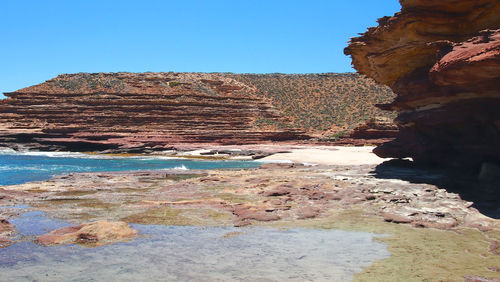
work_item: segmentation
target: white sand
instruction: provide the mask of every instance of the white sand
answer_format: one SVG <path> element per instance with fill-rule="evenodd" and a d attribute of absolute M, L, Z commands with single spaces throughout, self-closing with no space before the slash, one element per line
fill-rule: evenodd
<path fill-rule="evenodd" d="M 267 161 L 290 161 L 298 163 L 318 164 L 325 165 L 356 165 L 379 164 L 389 159 L 381 158 L 372 153 L 374 146 L 354 147 L 332 146 L 324 146 L 326 147 L 305 148 L 307 147 L 290 149 L 291 153 L 279 153 L 266 157 L 260 160 Z"/>

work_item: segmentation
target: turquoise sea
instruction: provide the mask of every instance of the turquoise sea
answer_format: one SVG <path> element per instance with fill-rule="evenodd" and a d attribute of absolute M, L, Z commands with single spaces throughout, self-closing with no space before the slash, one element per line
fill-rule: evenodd
<path fill-rule="evenodd" d="M 181 159 L 177 158 L 151 157 L 116 157 L 87 155 L 79 153 L 40 152 L 18 153 L 11 151 L 0 153 L 0 185 L 8 185 L 21 184 L 26 182 L 44 180 L 49 178 L 54 175 L 76 172 L 119 171 L 170 169 L 188 170 L 189 169 L 209 169 L 232 168 L 247 168 L 258 167 L 260 163 L 251 161 L 212 161 Z"/>

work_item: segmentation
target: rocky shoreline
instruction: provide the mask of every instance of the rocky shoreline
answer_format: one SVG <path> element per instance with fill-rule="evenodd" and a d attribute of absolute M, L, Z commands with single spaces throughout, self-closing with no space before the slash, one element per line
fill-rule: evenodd
<path fill-rule="evenodd" d="M 142 224 L 211 226 L 271 226 L 283 228 L 305 227 L 356 230 L 388 234 L 393 237 L 379 239 L 389 244 L 392 256 L 367 268 L 359 277 L 387 277 L 391 273 L 400 279 L 420 277 L 448 280 L 461 279 L 468 275 L 499 276 L 500 212 L 498 208 L 498 195 L 484 187 L 474 186 L 484 190 L 485 197 L 476 197 L 473 202 L 464 191 L 450 192 L 444 185 L 447 175 L 411 167 L 404 163 L 366 164 L 351 165 L 313 164 L 288 163 L 266 163 L 257 169 L 235 169 L 196 171 L 172 171 L 76 173 L 54 177 L 50 180 L 0 187 L 0 202 L 3 221 L 2 238 L 15 240 L 15 231 L 7 222 L 21 211 L 7 207 L 26 205 L 51 217 L 73 222 L 80 229 L 82 225 L 97 222 L 120 222 Z M 456 261 L 445 271 L 431 268 L 425 260 L 430 258 Z M 421 268 L 411 265 L 401 266 L 396 260 L 415 260 L 422 263 Z M 85 234 L 83 242 L 89 238 L 92 244 L 99 245 L 97 236 Z M 74 233 L 77 237 L 67 242 L 78 242 L 80 233 Z M 475 265 L 465 267 L 473 257 Z M 48 239 L 59 241 L 53 236 L 49 234 Z M 324 155 L 336 152 L 324 150 Z M 437 276 L 430 278 L 429 271 Z"/>

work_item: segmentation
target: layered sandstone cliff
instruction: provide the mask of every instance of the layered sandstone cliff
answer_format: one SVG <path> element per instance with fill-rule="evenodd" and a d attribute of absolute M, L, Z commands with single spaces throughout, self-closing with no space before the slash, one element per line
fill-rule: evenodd
<path fill-rule="evenodd" d="M 136 148 L 163 149 L 174 143 L 206 143 L 215 142 L 224 144 L 251 143 L 276 140 L 301 139 L 306 137 L 302 131 L 291 128 L 280 129 L 276 126 L 256 126 L 256 120 L 264 118 L 278 124 L 287 122 L 268 101 L 253 94 L 254 90 L 244 84 L 229 78 L 213 74 L 175 73 L 99 73 L 97 74 L 81 74 L 61 75 L 44 83 L 6 94 L 9 98 L 0 102 L 0 134 L 4 143 L 20 142 L 59 147 L 72 150 L 127 149 Z"/>
<path fill-rule="evenodd" d="M 322 127 L 329 128 L 338 123 L 353 127 L 378 111 L 370 104 L 391 100 L 392 93 L 389 89 L 378 86 L 371 80 L 355 74 L 332 74 L 290 75 L 278 74 L 260 75 L 220 73 L 171 73 L 85 73 L 61 75 L 44 83 L 6 94 L 8 99 L 0 101 L 0 145 L 14 148 L 27 147 L 49 150 L 74 150 L 79 151 L 112 149 L 116 151 L 127 151 L 162 150 L 179 143 L 247 144 L 274 141 L 309 139 L 309 134 Z M 348 104 L 350 115 L 346 115 L 342 109 L 334 110 L 335 118 L 326 115 L 320 107 Z M 308 103 L 322 96 L 322 104 Z M 348 99 L 357 99 L 359 103 L 347 103 Z"/>
<path fill-rule="evenodd" d="M 392 103 L 379 106 L 384 109 L 398 111 L 396 122 L 400 130 L 397 139 L 376 148 L 375 153 L 382 157 L 411 157 L 418 162 L 443 164 L 464 167 L 477 167 L 486 162 L 500 162 L 500 0 L 446 0 L 440 1 L 418 0 L 401 0 L 402 10 L 393 16 L 379 19 L 379 27 L 371 28 L 360 37 L 354 38 L 344 52 L 352 56 L 353 64 L 357 70 L 380 83 L 390 86 L 397 96 Z"/>
<path fill-rule="evenodd" d="M 371 139 L 392 138 L 396 137 L 398 133 L 398 129 L 396 125 L 390 119 L 382 117 L 375 117 L 370 119 L 365 123 L 355 128 L 349 136 L 350 138 L 363 139 Z"/>

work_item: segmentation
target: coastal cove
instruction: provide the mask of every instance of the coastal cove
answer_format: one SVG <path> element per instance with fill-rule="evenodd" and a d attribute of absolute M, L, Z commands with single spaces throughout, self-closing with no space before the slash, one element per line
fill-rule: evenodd
<path fill-rule="evenodd" d="M 284 1 L 69 1 L 0 1 L 4 24 L 0 28 L 3 70 L 0 80 L 0 281 L 403 281 L 500 282 L 500 64 L 500 0 Z"/>
<path fill-rule="evenodd" d="M 496 242 L 500 241 L 498 215 L 493 211 L 485 216 L 458 195 L 424 182 L 440 178 L 439 174 L 402 167 L 385 165 L 371 153 L 371 147 L 316 147 L 284 146 L 279 148 L 262 145 L 242 148 L 240 152 L 250 149 L 274 153 L 258 162 L 161 159 L 157 156 L 147 155 L 128 157 L 96 156 L 110 162 L 115 160 L 140 162 L 157 161 L 184 161 L 182 170 L 178 162 L 169 169 L 60 173 L 50 179 L 0 187 L 0 217 L 5 219 L 0 227 L 0 268 L 9 269 L 8 277 L 29 280 L 46 277 L 67 277 L 88 269 L 100 269 L 94 273 L 97 281 L 112 277 L 129 278 L 145 274 L 112 253 L 133 254 L 139 250 L 151 250 L 151 257 L 141 256 L 138 261 L 146 263 L 169 253 L 162 261 L 174 270 L 168 273 L 174 279 L 195 279 L 186 268 L 179 266 L 179 261 L 192 263 L 198 273 L 218 279 L 269 277 L 273 280 L 330 279 L 342 277 L 346 280 L 411 280 L 415 278 L 453 280 L 472 274 L 487 276 L 499 266 Z M 228 169 L 190 169 L 196 164 L 222 163 L 234 166 Z M 54 271 L 54 264 L 59 265 L 59 258 L 81 267 Z M 279 262 L 265 272 L 257 272 L 261 260 Z M 247 268 L 237 269 L 223 260 L 228 256 L 236 258 Z M 74 156 L 44 157 L 55 161 L 82 159 L 79 153 Z M 93 261 L 119 264 L 124 268 L 97 267 Z M 194 245 L 204 254 L 203 260 L 190 256 Z M 133 237 L 120 238 L 123 229 L 134 230 Z M 363 254 L 375 254 L 370 260 L 359 260 L 359 247 Z M 227 148 L 213 147 L 202 152 L 227 152 Z M 285 275 L 282 270 L 292 266 L 298 271 Z M 81 255 L 88 259 L 85 264 L 74 259 Z M 37 260 L 31 253 L 45 259 Z M 19 269 L 31 269 L 30 274 Z M 234 167 L 236 163 L 246 167 Z M 241 248 L 243 253 L 234 252 Z"/>
<path fill-rule="evenodd" d="M 181 209 L 181 214 L 176 215 L 175 209 L 165 207 L 160 218 L 153 219 L 155 211 L 148 216 L 129 215 L 128 219 L 122 218 L 131 212 L 113 210 L 114 203 L 100 204 L 106 198 L 115 198 L 108 188 L 115 188 L 113 177 L 129 177 L 134 174 L 139 179 L 130 179 L 130 188 L 120 182 L 118 190 L 122 195 L 147 197 L 149 186 L 161 188 L 166 184 L 181 185 L 190 179 L 198 179 L 211 171 L 228 172 L 253 170 L 266 163 L 270 166 L 294 166 L 291 162 L 279 158 L 263 161 L 209 160 L 179 158 L 149 155 L 125 156 L 96 155 L 65 152 L 34 152 L 14 153 L 0 155 L 0 176 L 2 188 L 13 191 L 25 185 L 37 188 L 30 191 L 37 194 L 47 187 L 46 183 L 66 179 L 78 189 L 60 190 L 56 199 L 41 197 L 53 207 L 36 204 L 27 198 L 22 199 L 24 204 L 10 206 L 3 203 L 0 207 L 0 214 L 9 216 L 9 221 L 16 230 L 11 238 L 13 244 L 0 250 L 0 267 L 3 277 L 20 281 L 42 280 L 55 281 L 74 279 L 142 279 L 146 277 L 155 280 L 168 278 L 179 280 L 200 279 L 287 280 L 291 281 L 340 279 L 349 280 L 376 261 L 390 257 L 386 243 L 376 242 L 380 235 L 369 232 L 347 231 L 329 228 L 307 228 L 291 225 L 285 228 L 277 226 L 234 227 L 228 224 L 229 215 L 224 212 L 201 207 L 198 213 L 188 209 Z M 92 222 L 99 219 L 74 216 L 83 209 L 90 214 L 97 212 L 106 220 L 124 220 L 139 233 L 137 238 L 94 248 L 84 245 L 43 246 L 35 239 L 47 232 L 70 227 L 76 222 Z M 186 198 L 194 201 L 206 193 L 194 188 L 193 195 Z M 111 181 L 98 184 L 98 179 Z M 225 193 L 228 203 L 232 201 Z M 74 181 L 73 176 L 82 177 Z M 234 198 L 238 202 L 246 200 Z"/>

